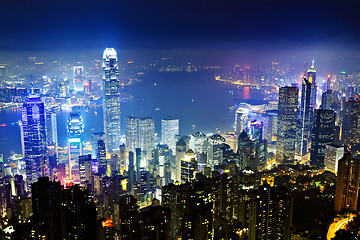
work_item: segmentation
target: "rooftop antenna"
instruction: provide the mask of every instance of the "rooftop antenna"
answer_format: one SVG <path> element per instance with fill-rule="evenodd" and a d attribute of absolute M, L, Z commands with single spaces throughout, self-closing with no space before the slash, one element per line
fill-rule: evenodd
<path fill-rule="evenodd" d="M 31 88 L 31 93 L 33 96 L 34 92 L 34 89 L 33 78 L 31 74 L 31 85 L 30 90 Z"/>

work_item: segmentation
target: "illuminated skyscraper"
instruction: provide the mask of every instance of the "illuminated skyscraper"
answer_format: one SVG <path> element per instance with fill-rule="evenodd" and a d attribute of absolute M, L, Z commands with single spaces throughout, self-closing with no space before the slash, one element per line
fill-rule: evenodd
<path fill-rule="evenodd" d="M 144 118 L 130 117 L 125 118 L 126 132 L 126 147 L 127 151 L 135 151 L 136 148 L 140 148 L 142 152 L 142 159 L 152 159 L 152 149 L 154 148 L 155 134 L 155 128 L 154 119 L 150 117 Z"/>
<path fill-rule="evenodd" d="M 39 95 L 35 94 L 33 90 L 32 93 L 28 96 L 23 104 L 22 113 L 22 126 L 23 132 L 24 144 L 26 167 L 26 171 L 27 183 L 30 184 L 37 181 L 37 179 L 41 176 L 43 163 L 44 163 L 46 155 L 46 134 L 45 117 L 44 104 L 41 100 Z"/>
<path fill-rule="evenodd" d="M 283 87 L 279 89 L 278 117 L 278 126 L 276 152 L 276 161 L 279 163 L 293 163 L 295 154 L 296 130 L 297 117 L 298 97 L 298 88 L 294 87 Z"/>
<path fill-rule="evenodd" d="M 315 118 L 314 127 L 312 131 L 311 138 L 311 165 L 317 165 L 319 166 L 324 164 L 325 148 L 327 144 L 332 144 L 334 141 L 335 117 L 336 115 L 333 110 L 315 109 Z"/>
<path fill-rule="evenodd" d="M 108 152 L 119 147 L 120 141 L 120 130 L 121 120 L 120 113 L 121 115 L 120 106 L 120 97 L 118 73 L 118 60 L 116 51 L 112 48 L 106 48 L 103 54 L 103 92 L 104 90 L 103 108 L 104 126 L 106 137 L 106 145 Z"/>
<path fill-rule="evenodd" d="M 308 80 L 311 84 L 311 89 L 310 108 L 310 132 L 312 131 L 314 119 L 314 109 L 318 108 L 317 107 L 316 103 L 317 91 L 316 76 L 316 72 L 314 63 L 314 59 L 310 68 L 307 74 Z"/>
<path fill-rule="evenodd" d="M 139 118 L 130 116 L 132 117 L 127 117 L 125 120 L 126 140 L 126 151 L 128 152 L 130 151 L 135 152 L 135 148 L 139 148 L 140 144 L 139 143 Z"/>
<path fill-rule="evenodd" d="M 186 144 L 182 137 L 180 138 L 178 142 L 176 144 L 176 151 L 175 174 L 171 174 L 174 176 L 175 180 L 176 181 L 180 183 L 181 181 L 181 161 L 184 160 L 186 151 Z"/>
<path fill-rule="evenodd" d="M 316 73 L 314 61 L 313 59 L 310 69 L 309 69 L 307 74 L 308 80 L 311 84 L 311 97 L 310 104 L 313 109 L 317 108 L 316 107 L 316 100 L 317 90 L 316 77 Z"/>
<path fill-rule="evenodd" d="M 207 141 L 207 151 L 208 161 L 207 166 L 212 168 L 217 165 L 223 162 L 223 151 L 220 147 L 224 142 L 225 144 L 225 138 L 218 134 L 213 134 L 215 135 L 210 136 Z"/>
<path fill-rule="evenodd" d="M 161 141 L 163 144 L 167 144 L 172 151 L 175 152 L 176 140 L 176 136 L 179 135 L 179 118 L 169 117 L 168 118 L 162 119 L 161 122 L 161 137 L 162 137 Z"/>
<path fill-rule="evenodd" d="M 308 145 L 310 141 L 310 119 L 311 111 L 312 111 L 310 103 L 311 103 L 312 85 L 304 76 L 302 82 L 301 99 L 300 106 L 297 123 L 297 133 L 296 150 L 296 154 L 301 157 L 307 154 L 308 150 Z"/>
<path fill-rule="evenodd" d="M 358 99 L 354 100 L 355 99 L 351 98 L 349 100 L 345 102 L 345 105 L 343 113 L 342 133 L 341 135 L 342 139 L 341 139 L 343 143 L 347 148 L 353 155 L 354 156 L 359 156 L 360 154 L 360 145 L 359 147 L 360 139 L 360 124 L 358 118 L 359 120 L 360 114 L 360 102 Z"/>
<path fill-rule="evenodd" d="M 152 158 L 152 149 L 154 148 L 155 134 L 155 126 L 154 119 L 150 117 L 146 117 L 148 118 L 140 118 L 139 121 L 139 141 L 140 147 L 143 153 L 143 158 L 150 159 Z"/>
<path fill-rule="evenodd" d="M 357 207 L 359 187 L 360 167 L 360 160 L 352 158 L 351 154 L 345 153 L 343 158 L 338 161 L 338 172 L 336 182 L 335 210 L 336 212 L 340 212 L 342 210 L 356 211 Z"/>
<path fill-rule="evenodd" d="M 83 139 L 84 127 L 82 118 L 80 113 L 75 111 L 74 111 L 70 113 L 68 120 L 68 148 L 69 170 L 69 178 L 73 178 L 75 183 L 79 183 L 80 181 L 79 162 L 79 156 L 84 154 L 83 153 Z"/>
<path fill-rule="evenodd" d="M 107 166 L 106 151 L 105 142 L 103 140 L 99 140 L 98 142 L 97 149 L 97 153 L 98 171 L 99 173 L 105 175 L 107 172 Z"/>
<path fill-rule="evenodd" d="M 84 78 L 83 74 L 84 70 L 83 66 L 74 66 L 74 80 L 73 82 L 74 86 L 74 90 L 78 92 L 80 91 L 81 93 L 84 89 Z"/>

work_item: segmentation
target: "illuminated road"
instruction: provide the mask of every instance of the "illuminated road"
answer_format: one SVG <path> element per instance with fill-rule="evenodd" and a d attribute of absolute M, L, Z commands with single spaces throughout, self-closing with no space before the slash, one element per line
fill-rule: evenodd
<path fill-rule="evenodd" d="M 338 221 L 331 224 L 328 230 L 327 236 L 327 240 L 331 240 L 335 235 L 336 231 L 341 230 L 339 229 L 344 229 L 351 220 L 352 222 L 352 220 L 354 216 L 350 216 L 350 217 L 342 219 Z"/>

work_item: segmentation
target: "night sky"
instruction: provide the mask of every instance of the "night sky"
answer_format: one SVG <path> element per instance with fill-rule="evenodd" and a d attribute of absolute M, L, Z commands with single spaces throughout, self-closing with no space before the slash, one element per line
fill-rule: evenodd
<path fill-rule="evenodd" d="M 85 49 L 102 49 L 108 46 L 124 49 L 162 50 L 179 49 L 202 49 L 216 51 L 226 50 L 249 51 L 285 51 L 290 50 L 331 51 L 335 54 L 339 54 L 355 56 L 359 55 L 360 25 L 360 18 L 358 14 L 360 7 L 360 1 L 252 1 L 201 1 L 195 0 L 175 1 L 171 0 L 165 1 L 73 1 L 58 1 L 0 0 L 0 51 L 41 51 Z"/>

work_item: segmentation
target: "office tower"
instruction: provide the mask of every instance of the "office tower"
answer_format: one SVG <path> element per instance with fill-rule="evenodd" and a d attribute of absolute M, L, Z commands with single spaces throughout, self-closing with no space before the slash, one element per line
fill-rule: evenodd
<path fill-rule="evenodd" d="M 267 110 L 264 119 L 263 137 L 269 142 L 274 141 L 276 141 L 277 129 L 277 125 L 278 111 L 276 110 Z"/>
<path fill-rule="evenodd" d="M 303 78 L 302 81 L 301 99 L 300 106 L 298 114 L 297 123 L 297 128 L 296 135 L 297 133 L 296 150 L 296 155 L 301 157 L 301 158 L 308 153 L 308 148 L 309 146 L 311 129 L 310 124 L 310 117 L 312 109 L 311 110 L 312 83 L 305 78 Z"/>
<path fill-rule="evenodd" d="M 257 142 L 263 139 L 263 123 L 257 120 L 253 120 L 249 122 L 248 130 L 249 136 L 252 141 L 257 141 Z"/>
<path fill-rule="evenodd" d="M 103 174 L 101 175 L 106 175 L 107 173 L 107 165 L 106 152 L 106 148 L 105 143 L 103 140 L 99 140 L 98 142 L 97 151 L 97 155 L 98 169 L 98 173 Z"/>
<path fill-rule="evenodd" d="M 169 184 L 171 181 L 171 168 L 175 163 L 173 155 L 173 153 L 166 144 L 158 144 L 154 152 L 154 157 L 155 163 L 158 163 L 158 169 L 161 182 L 162 186 Z"/>
<path fill-rule="evenodd" d="M 324 164 L 325 148 L 327 144 L 333 144 L 334 140 L 335 114 L 333 110 L 316 109 L 314 115 L 314 127 L 312 131 L 311 137 L 311 156 L 310 161 L 311 165 L 315 165 L 319 166 Z"/>
<path fill-rule="evenodd" d="M 124 170 L 127 170 L 128 166 L 126 160 L 126 149 L 125 144 L 123 144 L 119 146 L 120 160 L 120 174 L 122 174 Z"/>
<path fill-rule="evenodd" d="M 104 132 L 98 132 L 96 133 L 92 133 L 91 136 L 92 155 L 92 157 L 94 160 L 97 156 L 98 141 L 101 140 L 105 141 L 105 137 L 106 137 Z"/>
<path fill-rule="evenodd" d="M 79 168 L 79 164 L 78 160 L 80 155 L 83 155 L 83 139 L 84 127 L 82 118 L 80 113 L 75 111 L 72 111 L 69 116 L 68 121 L 68 125 L 67 129 L 68 133 L 67 135 L 68 139 L 68 149 L 69 171 L 69 177 L 70 179 L 74 178 L 74 182 L 79 183 L 80 181 Z"/>
<path fill-rule="evenodd" d="M 128 171 L 129 181 L 128 188 L 131 195 L 134 195 L 135 177 L 134 159 L 134 154 L 131 150 L 129 153 L 129 160 Z"/>
<path fill-rule="evenodd" d="M 74 76 L 73 80 L 74 90 L 77 92 L 82 92 L 84 89 L 84 81 L 85 79 L 83 75 L 84 71 L 84 70 L 83 66 L 74 66 L 73 71 L 74 69 Z"/>
<path fill-rule="evenodd" d="M 46 111 L 46 138 L 48 143 L 54 143 L 56 147 L 57 146 L 58 146 L 57 126 L 56 114 L 54 112 Z"/>
<path fill-rule="evenodd" d="M 179 118 L 169 117 L 168 118 L 162 119 L 161 122 L 161 143 L 166 144 L 167 144 L 172 151 L 175 152 L 176 142 L 176 136 L 179 135 Z"/>
<path fill-rule="evenodd" d="M 331 104 L 332 94 L 332 90 L 328 90 L 322 94 L 322 102 L 320 108 L 323 109 L 329 110 L 333 110 Z"/>
<path fill-rule="evenodd" d="M 238 108 L 235 113 L 235 119 L 234 130 L 237 135 L 238 135 L 245 129 L 247 120 L 248 120 L 248 113 L 249 113 L 246 109 L 242 108 Z"/>
<path fill-rule="evenodd" d="M 37 179 L 41 176 L 43 164 L 46 156 L 46 134 L 45 115 L 44 104 L 41 100 L 39 95 L 35 94 L 33 88 L 32 91 L 26 99 L 23 104 L 22 113 L 22 132 L 24 147 L 24 151 L 26 166 L 26 171 L 27 183 L 30 184 L 37 181 Z"/>
<path fill-rule="evenodd" d="M 308 80 L 311 84 L 311 94 L 310 105 L 314 111 L 315 107 L 316 109 L 316 99 L 317 91 L 316 76 L 316 72 L 315 67 L 314 60 L 313 60 L 311 65 L 307 73 L 307 76 Z"/>
<path fill-rule="evenodd" d="M 45 239 L 62 239 L 61 224 L 61 214 L 60 210 L 61 204 L 61 187 L 60 182 L 51 182 L 48 177 L 39 177 L 38 180 L 31 185 L 32 199 L 33 218 L 34 228 L 37 236 L 46 236 Z"/>
<path fill-rule="evenodd" d="M 357 98 L 355 101 L 354 99 L 350 98 L 349 100 L 345 102 L 344 111 L 342 130 L 342 135 L 341 133 L 343 143 L 346 147 L 353 155 L 353 156 L 357 156 L 360 154 L 358 145 L 360 141 L 360 122 L 358 121 L 360 114 L 360 103 Z"/>
<path fill-rule="evenodd" d="M 294 87 L 283 87 L 279 89 L 278 117 L 277 139 L 276 152 L 276 160 L 278 163 L 289 164 L 294 163 L 295 150 L 296 134 L 296 130 L 298 98 L 298 88 Z"/>
<path fill-rule="evenodd" d="M 112 154 L 110 160 L 110 166 L 111 172 L 111 176 L 115 176 L 119 174 L 120 174 L 120 159 L 118 155 L 119 154 Z"/>
<path fill-rule="evenodd" d="M 207 137 L 204 133 L 200 132 L 197 132 L 190 135 L 190 147 L 196 154 L 206 152 L 206 145 Z"/>
<path fill-rule="evenodd" d="M 92 161 L 91 154 L 87 154 L 89 155 L 85 155 L 79 156 L 79 166 L 80 178 L 80 182 L 82 186 L 85 186 L 86 181 L 89 182 L 92 175 Z"/>
<path fill-rule="evenodd" d="M 256 170 L 258 164 L 255 159 L 253 155 L 253 148 L 251 140 L 245 130 L 243 130 L 243 132 L 239 135 L 238 139 L 238 143 L 237 152 L 239 156 L 239 160 L 238 165 L 240 169 L 245 169 L 243 168 L 249 167 L 254 170 Z"/>
<path fill-rule="evenodd" d="M 176 159 L 175 170 L 175 174 L 173 174 L 175 178 L 175 182 L 181 182 L 181 160 L 185 158 L 186 148 L 186 144 L 182 137 L 180 138 L 178 142 L 176 144 Z"/>
<path fill-rule="evenodd" d="M 236 152 L 237 150 L 237 139 L 238 137 L 235 133 L 231 132 L 226 132 L 228 133 L 220 134 L 224 137 L 226 144 L 228 144 L 233 151 Z"/>
<path fill-rule="evenodd" d="M 210 136 L 207 141 L 207 147 L 208 161 L 207 166 L 208 166 L 212 168 L 217 165 L 221 163 L 223 159 L 223 152 L 221 148 L 220 147 L 224 142 L 225 144 L 225 138 L 218 134 L 213 134 L 215 135 Z"/>
<path fill-rule="evenodd" d="M 136 148 L 135 151 L 135 155 L 136 171 L 136 180 L 138 183 L 141 179 L 140 178 L 141 160 L 141 150 L 140 148 Z"/>
<path fill-rule="evenodd" d="M 333 144 L 327 144 L 325 148 L 325 151 L 324 162 L 326 170 L 330 171 L 336 174 L 337 174 L 338 170 L 338 162 L 344 155 L 344 147 Z"/>
<path fill-rule="evenodd" d="M 195 178 L 195 174 L 197 171 L 197 162 L 196 155 L 190 148 L 185 154 L 184 158 L 182 159 L 181 160 L 181 183 L 190 182 L 192 182 Z"/>
<path fill-rule="evenodd" d="M 120 113 L 121 115 L 120 106 L 120 93 L 119 88 L 120 88 L 118 76 L 118 62 L 116 50 L 112 48 L 106 48 L 103 54 L 103 89 L 104 93 L 103 106 L 104 128 L 106 136 L 106 144 L 107 150 L 111 152 L 119 146 L 120 140 L 120 130 L 121 120 Z"/>
<path fill-rule="evenodd" d="M 143 158 L 148 159 L 148 160 L 152 159 L 152 149 L 154 148 L 155 136 L 155 126 L 154 119 L 150 117 L 146 117 L 148 118 L 140 118 L 139 121 L 139 146 L 141 149 L 143 153 Z"/>
<path fill-rule="evenodd" d="M 345 153 L 343 157 L 338 162 L 338 172 L 336 182 L 335 210 L 337 212 L 344 210 L 355 212 L 357 209 L 358 193 L 359 189 L 360 167 L 360 160 L 352 158 L 351 153 Z"/>
<path fill-rule="evenodd" d="M 140 145 L 139 140 L 140 142 L 139 135 L 139 118 L 130 116 L 132 117 L 128 117 L 125 119 L 126 141 L 126 152 L 131 151 L 135 152 L 135 149 L 140 147 Z"/>

